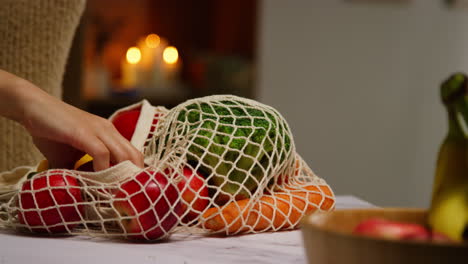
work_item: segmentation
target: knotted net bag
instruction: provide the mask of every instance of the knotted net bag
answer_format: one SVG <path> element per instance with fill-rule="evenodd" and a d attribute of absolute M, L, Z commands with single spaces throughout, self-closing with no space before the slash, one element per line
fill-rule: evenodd
<path fill-rule="evenodd" d="M 292 134 L 284 118 L 273 108 L 255 101 L 230 95 L 218 95 L 189 100 L 170 110 L 160 107 L 154 107 L 145 101 L 118 111 L 109 120 L 115 121 L 117 116 L 129 111 L 140 111 L 131 140 L 132 144 L 144 153 L 146 166 L 141 170 L 129 162 L 123 162 L 101 172 L 86 172 L 78 170 L 46 170 L 35 174 L 30 172 L 28 177 L 19 177 L 0 198 L 3 202 L 0 214 L 2 226 L 22 231 L 61 234 L 75 234 L 149 240 L 163 239 L 175 232 L 219 233 L 227 235 L 283 230 L 297 228 L 300 220 L 308 212 L 333 210 L 335 201 L 331 188 L 313 172 L 296 152 Z M 0 178 L 13 178 L 4 173 Z"/>

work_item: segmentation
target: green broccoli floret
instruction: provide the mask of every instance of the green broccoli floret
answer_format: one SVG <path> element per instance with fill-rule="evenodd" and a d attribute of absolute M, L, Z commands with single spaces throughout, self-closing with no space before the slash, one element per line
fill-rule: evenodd
<path fill-rule="evenodd" d="M 248 198 L 254 192 L 258 185 L 269 172 L 269 164 L 284 161 L 291 152 L 291 140 L 286 127 L 269 111 L 261 111 L 239 101 L 224 100 L 213 104 L 203 103 L 194 103 L 189 105 L 178 114 L 178 121 L 183 122 L 187 125 L 192 144 L 189 146 L 187 158 L 190 163 L 198 165 L 202 173 L 209 176 L 210 184 L 221 188 L 222 192 L 217 194 L 215 199 L 218 204 L 222 204 L 228 201 L 233 194 L 236 199 Z"/>

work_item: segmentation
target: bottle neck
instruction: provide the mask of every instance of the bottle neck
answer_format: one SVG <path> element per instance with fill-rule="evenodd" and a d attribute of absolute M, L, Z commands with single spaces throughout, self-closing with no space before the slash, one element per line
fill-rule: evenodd
<path fill-rule="evenodd" d="M 463 129 L 460 123 L 459 117 L 456 112 L 455 109 L 448 107 L 447 106 L 448 116 L 449 129 L 448 133 L 449 137 L 465 137 Z"/>

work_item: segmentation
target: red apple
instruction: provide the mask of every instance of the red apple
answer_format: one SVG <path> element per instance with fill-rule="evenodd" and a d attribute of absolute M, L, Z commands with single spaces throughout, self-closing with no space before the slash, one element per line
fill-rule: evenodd
<path fill-rule="evenodd" d="M 137 174 L 138 175 L 120 185 L 120 189 L 116 194 L 113 206 L 118 212 L 121 218 L 121 223 L 127 234 L 128 238 L 140 240 L 154 240 L 167 237 L 169 231 L 173 229 L 177 224 L 182 208 L 178 198 L 178 191 L 175 185 L 169 182 L 167 178 L 164 174 L 155 172 L 148 168 Z"/>
<path fill-rule="evenodd" d="M 134 109 L 122 112 L 118 114 L 113 118 L 112 122 L 114 126 L 120 133 L 124 137 L 128 140 L 131 141 L 136 128 L 137 123 L 141 114 L 141 110 L 139 109 Z M 150 132 L 154 132 L 155 127 L 159 120 L 159 114 L 155 114 L 150 131 Z"/>
<path fill-rule="evenodd" d="M 135 130 L 140 114 L 140 109 L 134 109 L 132 110 L 124 111 L 116 115 L 112 122 L 115 127 L 120 133 L 125 138 L 130 141 L 131 140 Z"/>
<path fill-rule="evenodd" d="M 83 214 L 82 196 L 77 178 L 66 173 L 62 170 L 54 170 L 50 171 L 45 171 L 38 174 L 24 183 L 20 192 L 18 202 L 19 208 L 18 219 L 20 223 L 25 225 L 35 232 L 47 232 L 56 233 L 67 232 L 67 228 L 70 230 L 75 227 Z"/>
<path fill-rule="evenodd" d="M 356 234 L 378 238 L 394 239 L 405 240 L 416 240 L 420 241 L 431 240 L 431 233 L 428 229 L 421 225 L 417 224 L 401 222 L 391 221 L 385 219 L 379 218 L 370 218 L 359 223 L 354 229 L 353 233 Z"/>
<path fill-rule="evenodd" d="M 178 183 L 178 187 L 181 193 L 183 212 L 185 212 L 185 215 L 182 221 L 185 223 L 189 223 L 198 217 L 208 206 L 210 201 L 208 189 L 205 179 L 203 178 L 201 174 L 195 172 L 186 166 L 183 170 L 183 180 Z M 187 210 L 188 207 L 191 210 Z"/>

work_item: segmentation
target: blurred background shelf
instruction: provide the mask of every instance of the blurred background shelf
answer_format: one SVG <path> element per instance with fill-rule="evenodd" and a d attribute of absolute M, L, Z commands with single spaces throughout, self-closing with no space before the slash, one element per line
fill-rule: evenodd
<path fill-rule="evenodd" d="M 74 39 L 64 80 L 64 101 L 95 114 L 106 117 L 117 109 L 147 98 L 153 105 L 160 105 L 170 108 L 190 98 L 214 94 L 232 94 L 255 99 L 255 86 L 257 1 L 245 0 L 235 1 L 197 0 L 135 0 L 130 2 L 123 0 L 89 0 L 83 17 Z M 177 53 L 166 58 L 166 51 L 170 47 Z M 137 48 L 139 54 L 129 56 L 130 47 Z"/>

